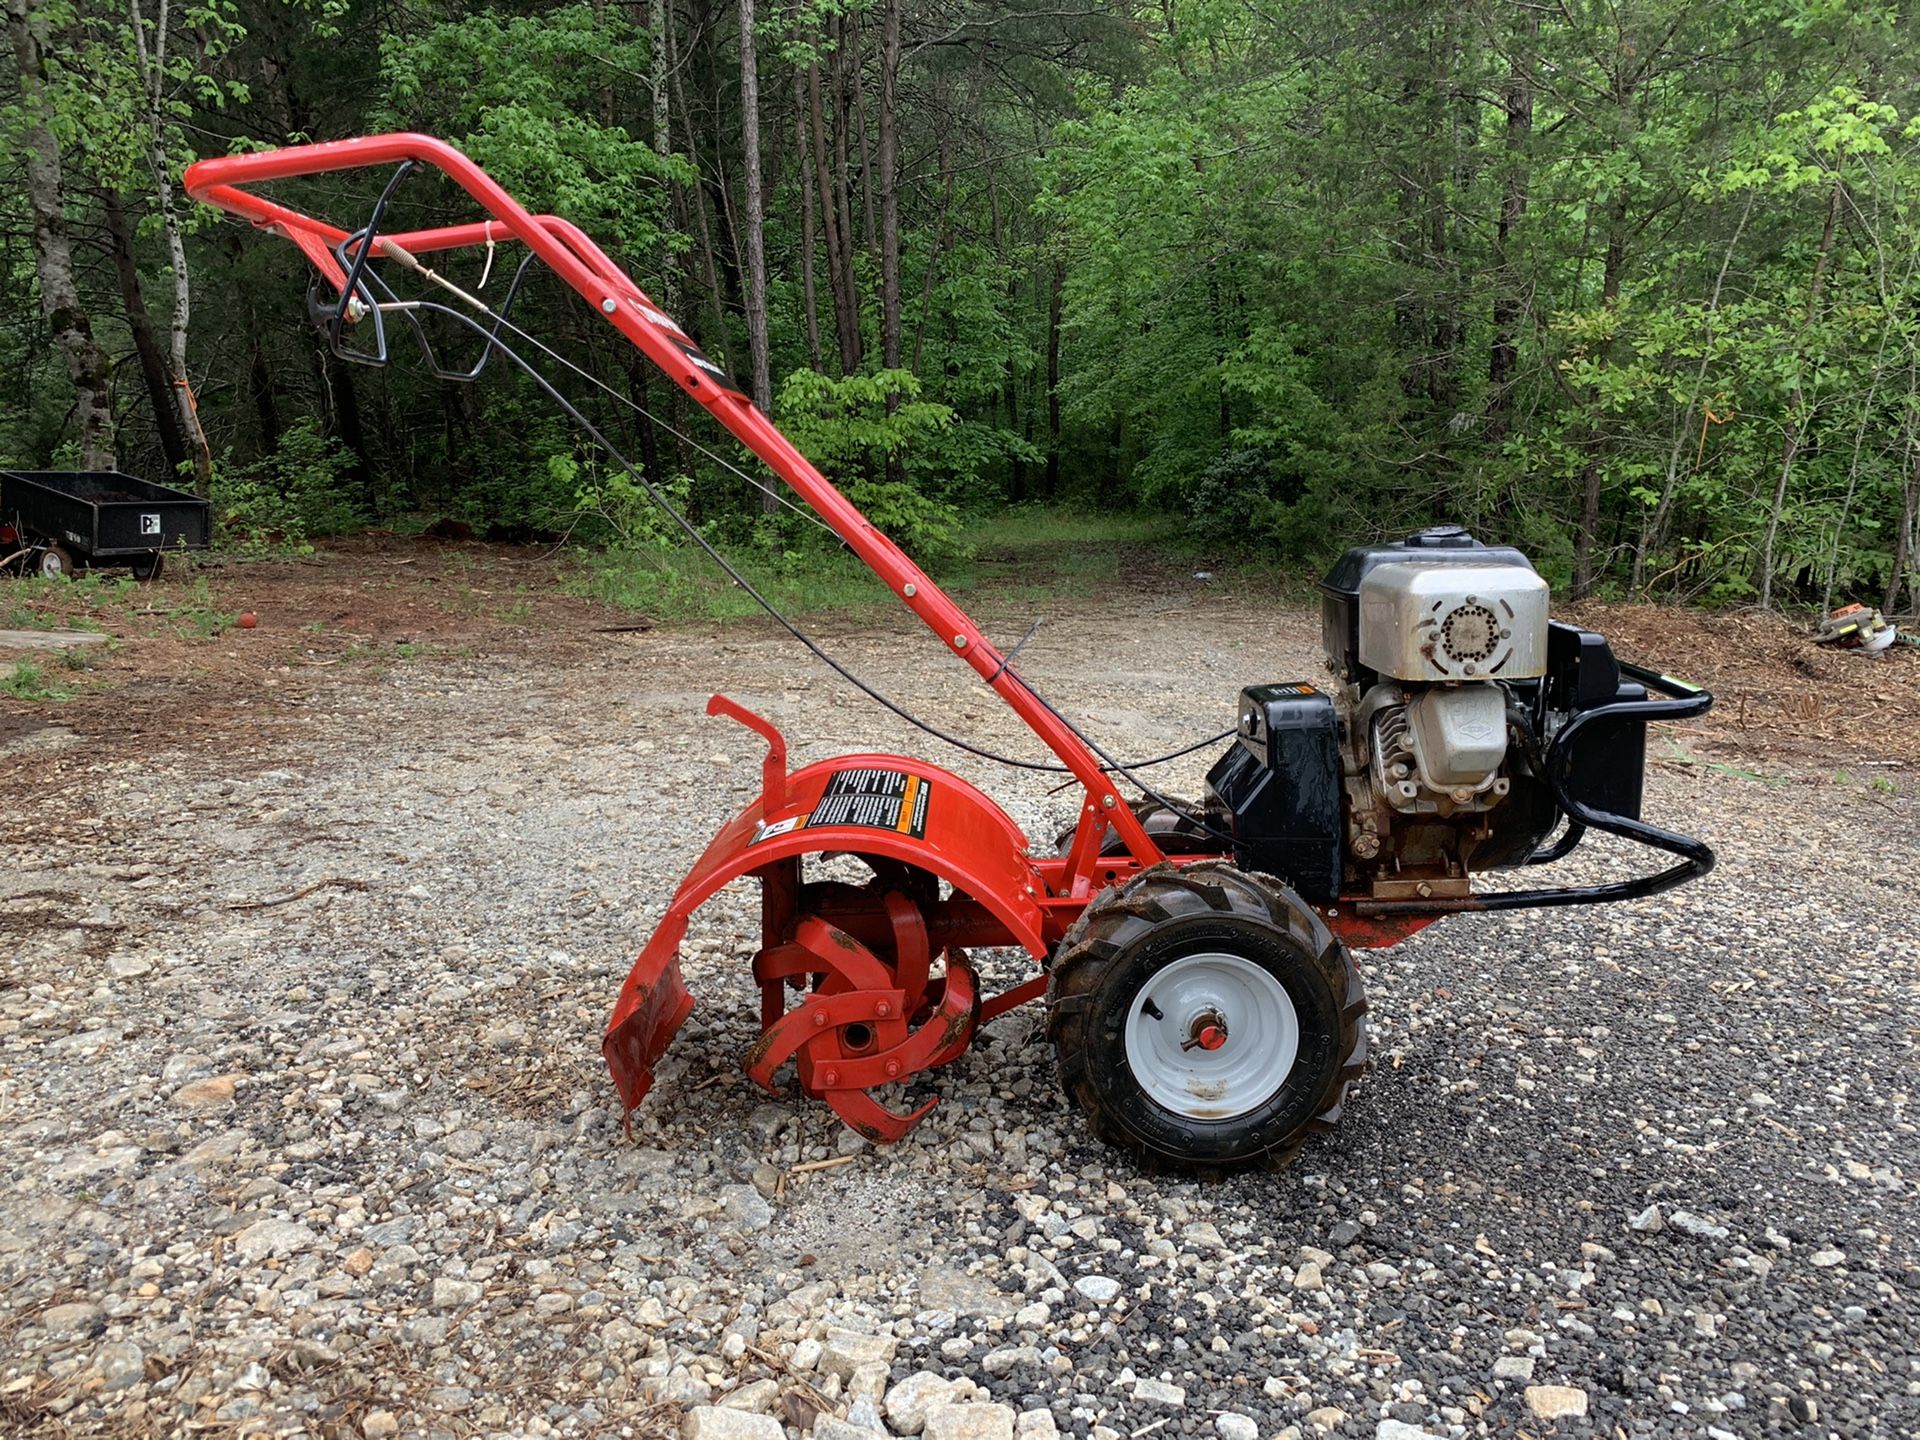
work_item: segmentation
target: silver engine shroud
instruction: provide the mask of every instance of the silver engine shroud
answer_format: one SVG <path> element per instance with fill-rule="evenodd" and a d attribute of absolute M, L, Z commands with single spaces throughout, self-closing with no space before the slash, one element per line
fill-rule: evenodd
<path fill-rule="evenodd" d="M 1413 559 L 1375 565 L 1358 583 L 1357 660 L 1377 677 L 1361 691 L 1351 691 L 1348 734 L 1349 846 L 1361 858 L 1379 854 L 1393 832 L 1425 825 L 1402 834 L 1393 852 L 1403 864 L 1410 861 L 1458 874 L 1483 817 L 1509 795 L 1513 781 L 1507 772 L 1509 691 L 1502 681 L 1531 680 L 1546 672 L 1549 585 L 1524 562 L 1452 563 Z"/>
<path fill-rule="evenodd" d="M 1535 571 L 1516 565 L 1434 564 L 1415 560 L 1379 565 L 1366 574 L 1359 587 L 1358 659 L 1385 679 L 1434 683 L 1538 678 L 1546 672 L 1549 586 Z"/>
<path fill-rule="evenodd" d="M 1404 704 L 1389 704 L 1375 711 L 1372 758 L 1382 794 L 1395 809 L 1406 811 L 1457 809 L 1498 800 L 1509 787 L 1499 774 L 1507 746 L 1506 691 L 1496 683 L 1422 691 Z"/>

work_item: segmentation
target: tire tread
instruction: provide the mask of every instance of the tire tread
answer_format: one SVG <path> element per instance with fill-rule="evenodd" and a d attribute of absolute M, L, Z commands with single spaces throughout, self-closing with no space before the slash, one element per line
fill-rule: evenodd
<path fill-rule="evenodd" d="M 1086 1115 L 1095 1139 L 1128 1153 L 1149 1170 L 1178 1170 L 1213 1178 L 1245 1167 L 1279 1168 L 1292 1160 L 1309 1136 L 1333 1132 L 1341 1117 L 1351 1088 L 1367 1069 L 1368 1045 L 1367 1004 L 1358 968 L 1349 952 L 1295 893 L 1277 879 L 1244 871 L 1221 859 L 1179 867 L 1164 863 L 1098 895 L 1072 924 L 1053 958 L 1045 1029 L 1055 1047 L 1062 1088 Z M 1089 1069 L 1104 1047 L 1088 1032 L 1093 996 L 1104 970 L 1166 921 L 1183 916 L 1233 914 L 1281 926 L 1315 964 L 1339 1006 L 1339 1062 L 1307 1120 L 1254 1156 L 1224 1163 L 1197 1156 L 1166 1153 L 1141 1141 L 1109 1114 Z"/>

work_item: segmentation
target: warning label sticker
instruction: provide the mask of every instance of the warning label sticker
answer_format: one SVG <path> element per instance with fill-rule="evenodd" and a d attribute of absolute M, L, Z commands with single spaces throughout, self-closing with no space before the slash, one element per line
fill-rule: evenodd
<path fill-rule="evenodd" d="M 810 826 L 846 825 L 893 830 L 917 837 L 924 837 L 931 786 L 919 777 L 892 770 L 863 768 L 834 772 L 807 822 Z"/>
<path fill-rule="evenodd" d="M 844 826 L 889 830 L 919 838 L 925 837 L 932 784 L 918 776 L 894 770 L 874 768 L 856 768 L 834 772 L 811 813 L 761 825 L 750 843 L 758 843 L 801 827 Z"/>

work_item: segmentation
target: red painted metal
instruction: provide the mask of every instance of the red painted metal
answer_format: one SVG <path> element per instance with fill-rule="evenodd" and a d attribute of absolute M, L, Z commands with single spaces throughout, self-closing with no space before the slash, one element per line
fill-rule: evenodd
<path fill-rule="evenodd" d="M 1383 949 L 1395 946 L 1442 917 L 1437 914 L 1402 914 L 1371 916 L 1359 913 L 1354 897 L 1347 897 L 1325 917 L 1329 930 L 1344 944 L 1353 949 Z"/>
<path fill-rule="evenodd" d="M 778 810 L 785 801 L 786 765 L 787 752 L 783 735 L 775 726 L 727 697 L 717 694 L 710 697 L 706 709 L 708 716 L 724 715 L 744 725 L 767 740 L 769 749 L 763 763 L 763 787 L 761 800 L 763 812 L 770 814 Z"/>
<path fill-rule="evenodd" d="M 977 1025 L 1045 992 L 1044 973 L 983 1002 L 964 947 L 1018 945 L 1042 964 L 1096 892 L 1167 861 L 1080 738 L 1033 694 L 974 622 L 824 477 L 605 252 L 566 219 L 529 213 L 458 149 L 426 135 L 393 134 L 204 160 L 188 168 L 184 182 L 190 195 L 292 241 L 337 290 L 346 286 L 350 232 L 245 188 L 352 169 L 412 162 L 440 169 L 487 213 L 480 221 L 379 236 L 373 257 L 427 270 L 418 257 L 463 247 L 522 243 L 798 493 L 938 638 L 1008 704 L 1085 789 L 1078 824 L 1067 856 L 1035 858 L 1020 828 L 981 792 L 944 769 L 907 757 L 878 754 L 839 757 L 787 774 L 785 743 L 776 727 L 725 697 L 713 696 L 707 713 L 732 718 L 766 739 L 761 796 L 719 831 L 681 884 L 623 986 L 602 1047 L 626 1107 L 646 1096 L 656 1064 L 694 1006 L 677 958 L 693 911 L 730 881 L 751 875 L 762 882 L 763 947 L 753 963 L 762 996 L 763 1036 L 747 1057 L 749 1074 L 764 1084 L 791 1058 L 804 1086 L 873 1140 L 898 1139 L 933 1105 L 902 1115 L 881 1106 L 867 1091 L 959 1058 Z M 837 776 L 860 770 L 889 774 L 904 784 L 896 825 L 879 825 L 823 803 Z M 1431 915 L 1366 916 L 1345 900 L 1325 912 L 1333 932 L 1355 948 L 1394 944 L 1436 918 Z M 848 851 L 870 859 L 877 877 L 869 888 L 802 885 L 802 856 Z M 951 886 L 952 895 L 908 894 L 921 871 Z M 1100 854 L 1109 827 L 1122 839 L 1125 855 Z M 1210 1031 L 1195 1043 L 1224 1043 Z M 1180 856 L 1175 865 L 1214 857 Z"/>
<path fill-rule="evenodd" d="M 1042 973 L 999 994 L 983 1001 L 979 1016 L 979 1024 L 985 1024 L 1021 1005 L 1044 997 L 1050 978 L 1048 974 Z"/>
<path fill-rule="evenodd" d="M 964 916 L 990 935 L 983 943 L 1019 945 L 1038 959 L 1048 954 L 1049 942 L 1025 835 L 988 797 L 967 782 L 928 762 L 896 755 L 870 754 L 838 757 L 811 765 L 782 779 L 782 802 L 769 812 L 763 795 L 722 828 L 683 882 L 627 979 L 602 1046 L 624 1102 L 630 1109 L 647 1094 L 654 1064 L 690 1010 L 664 1007 L 654 1000 L 661 993 L 686 993 L 677 958 L 692 912 L 729 881 L 773 869 L 799 855 L 850 852 L 897 860 L 939 876 L 973 904 Z M 862 770 L 898 773 L 930 788 L 921 834 L 866 825 L 811 823 L 835 774 Z M 804 957 L 772 957 L 764 951 L 755 971 L 764 984 L 808 971 Z M 768 947 L 779 947 L 789 937 L 769 934 Z M 932 954 L 936 941 L 931 932 L 925 943 Z M 941 937 L 938 948 L 950 950 L 952 943 Z"/>
<path fill-rule="evenodd" d="M 765 1029 L 744 1061 L 748 1076 L 772 1092 L 777 1071 L 792 1058 L 804 1090 L 825 1100 L 849 1124 L 873 1140 L 898 1140 L 932 1108 L 932 1100 L 906 1116 L 889 1110 L 864 1092 L 905 1079 L 956 1057 L 964 1050 L 975 1021 L 974 979 L 963 955 L 951 955 L 935 1001 L 919 1016 L 920 997 L 927 989 L 925 968 L 896 960 L 892 968 L 851 936 L 811 914 L 798 923 L 792 942 L 761 953 L 754 970 L 791 975 L 819 975 L 819 987 Z M 916 912 L 907 927 L 925 927 Z"/>

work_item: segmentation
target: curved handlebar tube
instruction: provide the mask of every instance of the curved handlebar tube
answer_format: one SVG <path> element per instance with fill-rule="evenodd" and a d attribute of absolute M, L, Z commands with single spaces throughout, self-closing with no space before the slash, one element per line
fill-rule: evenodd
<path fill-rule="evenodd" d="M 1568 790 L 1574 747 L 1582 730 L 1605 720 L 1622 719 L 1639 722 L 1690 719 L 1705 713 L 1713 703 L 1712 694 L 1638 666 L 1619 661 L 1622 673 L 1665 698 L 1611 702 L 1578 712 L 1556 733 L 1545 758 L 1546 776 L 1554 798 L 1569 819 L 1560 840 L 1528 860 L 1530 864 L 1546 863 L 1571 851 L 1588 829 L 1602 831 L 1681 856 L 1681 862 L 1651 875 L 1606 884 L 1527 889 L 1465 896 L 1402 900 L 1357 900 L 1354 908 L 1362 915 L 1473 913 L 1608 902 L 1649 897 L 1710 873 L 1716 854 L 1704 841 L 1654 826 L 1639 819 L 1607 813 L 1584 804 Z"/>
<path fill-rule="evenodd" d="M 583 232 L 559 216 L 533 215 L 459 149 L 430 135 L 399 133 L 207 159 L 187 168 L 184 188 L 195 198 L 291 240 L 342 296 L 332 315 L 335 330 L 356 298 L 363 269 L 371 259 L 392 259 L 410 268 L 418 255 L 507 241 L 523 243 L 736 438 L 791 487 L 938 638 L 944 647 L 970 665 L 1086 789 L 1090 805 L 1114 827 L 1134 859 L 1147 866 L 1165 859 L 1081 737 L 1031 690 L 966 613 L 819 472 L 679 326 Z M 253 193 L 246 186 L 388 164 L 432 166 L 451 178 L 490 217 L 477 222 L 386 236 L 370 225 L 356 234 Z"/>

